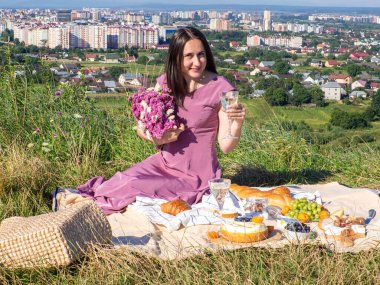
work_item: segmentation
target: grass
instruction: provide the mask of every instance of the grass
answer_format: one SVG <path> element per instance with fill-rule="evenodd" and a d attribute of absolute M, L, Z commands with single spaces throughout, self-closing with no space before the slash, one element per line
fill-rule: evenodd
<path fill-rule="evenodd" d="M 155 152 L 152 144 L 140 140 L 133 129 L 134 120 L 131 116 L 130 106 L 126 98 L 106 98 L 88 99 L 84 94 L 84 90 L 73 86 L 55 86 L 42 82 L 37 87 L 18 79 L 6 72 L 1 74 L 0 123 L 0 220 L 17 215 L 29 216 L 48 212 L 51 204 L 50 193 L 57 185 L 77 186 L 95 175 L 110 176 L 117 171 L 127 168 Z M 64 268 L 22 270 L 0 269 L 0 283 L 5 284 L 374 284 L 379 283 L 379 271 L 380 251 L 376 249 L 358 253 L 334 253 L 328 248 L 317 245 L 304 246 L 290 246 L 280 249 L 265 249 L 249 248 L 240 250 L 211 252 L 180 260 L 163 261 L 123 249 L 95 249 L 71 266 Z M 316 131 L 327 123 L 333 106 L 325 108 L 272 108 L 262 100 L 246 100 L 248 116 L 238 148 L 228 155 L 219 154 L 221 165 L 225 176 L 240 184 L 257 186 L 264 185 L 270 186 L 288 183 L 319 183 L 329 181 L 337 181 L 350 186 L 380 186 L 379 170 L 380 147 L 373 143 L 355 144 L 349 141 L 321 144 L 315 139 Z M 299 122 L 304 121 L 312 126 L 312 130 L 301 128 Z M 361 107 L 338 105 L 337 107 L 354 110 Z M 57 137 L 51 136 L 60 129 L 66 131 Z M 362 132 L 378 132 L 377 124 L 371 129 Z M 49 152 L 42 148 L 44 142 L 48 142 Z M 53 94 L 58 88 L 62 94 L 58 97 Z M 292 125 L 289 120 L 297 122 Z"/>
<path fill-rule="evenodd" d="M 91 252 L 86 259 L 68 268 L 48 270 L 20 271 L 5 271 L 1 269 L 0 281 L 5 284 L 94 284 L 227 284 L 375 284 L 379 282 L 379 268 L 378 263 L 380 256 L 377 251 L 370 251 L 359 254 L 334 254 L 330 250 L 316 246 L 292 246 L 282 249 L 273 250 L 251 248 L 232 251 L 211 252 L 191 258 L 174 261 L 161 261 L 131 252 L 122 252 L 118 250 L 104 250 Z"/>
<path fill-rule="evenodd" d="M 164 67 L 163 65 L 153 65 L 134 63 L 135 62 L 129 63 L 113 63 L 93 62 L 81 62 L 82 67 L 107 67 L 105 68 L 116 67 L 125 68 L 125 72 L 129 72 L 134 74 L 141 73 L 145 75 L 156 76 L 157 76 L 163 73 Z"/>

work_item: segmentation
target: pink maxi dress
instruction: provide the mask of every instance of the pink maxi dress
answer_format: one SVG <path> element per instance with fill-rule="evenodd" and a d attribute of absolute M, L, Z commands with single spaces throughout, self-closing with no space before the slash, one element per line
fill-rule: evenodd
<path fill-rule="evenodd" d="M 235 89 L 223 76 L 215 76 L 210 82 L 199 88 L 191 95 L 184 97 L 184 108 L 179 108 L 177 115 L 180 121 L 185 124 L 186 128 L 180 135 L 177 141 L 164 145 L 162 150 L 143 161 L 122 172 L 118 172 L 107 181 L 102 177 L 94 177 L 84 184 L 78 187 L 79 192 L 84 196 L 93 198 L 105 214 L 123 211 L 128 205 L 134 202 L 137 196 L 141 196 L 171 200 L 178 198 L 185 200 L 190 204 L 199 202 L 204 194 L 209 192 L 208 179 L 222 177 L 216 151 L 216 140 L 219 122 L 218 113 L 221 106 L 220 101 L 221 92 Z M 162 74 L 157 80 L 161 87 L 166 85 L 166 77 Z"/>

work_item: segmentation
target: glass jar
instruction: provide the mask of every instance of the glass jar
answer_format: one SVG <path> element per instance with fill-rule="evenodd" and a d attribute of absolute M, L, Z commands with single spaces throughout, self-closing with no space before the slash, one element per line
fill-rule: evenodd
<path fill-rule="evenodd" d="M 247 212 L 256 212 L 260 213 L 261 212 L 265 212 L 268 205 L 268 199 L 260 198 L 247 198 L 244 206 L 244 210 Z"/>

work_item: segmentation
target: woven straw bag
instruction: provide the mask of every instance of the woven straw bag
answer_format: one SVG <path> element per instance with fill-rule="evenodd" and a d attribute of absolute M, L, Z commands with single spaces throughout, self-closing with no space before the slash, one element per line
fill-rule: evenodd
<path fill-rule="evenodd" d="M 3 220 L 0 226 L 0 265 L 8 267 L 55 267 L 68 265 L 83 254 L 91 244 L 101 244 L 110 243 L 112 236 L 111 228 L 106 218 L 93 201 L 85 201 L 80 203 L 74 204 L 68 208 L 57 212 L 44 214 L 30 217 L 13 217 Z"/>

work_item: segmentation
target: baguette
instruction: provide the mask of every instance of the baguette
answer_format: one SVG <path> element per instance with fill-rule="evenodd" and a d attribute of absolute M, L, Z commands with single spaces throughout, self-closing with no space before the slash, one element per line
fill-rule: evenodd
<path fill-rule="evenodd" d="M 232 191 L 241 199 L 250 198 L 261 198 L 268 199 L 268 205 L 278 207 L 282 209 L 286 206 L 290 206 L 291 196 L 289 189 L 283 186 L 274 188 L 274 189 L 267 191 L 262 191 L 256 188 L 252 188 L 247 186 L 240 186 L 236 184 L 231 184 L 230 189 Z"/>
<path fill-rule="evenodd" d="M 171 201 L 161 204 L 160 207 L 161 211 L 168 214 L 175 216 L 180 213 L 187 210 L 190 210 L 191 208 L 188 203 L 180 199 L 178 199 L 176 200 Z"/>

